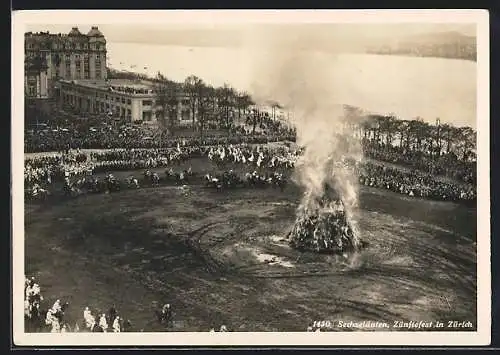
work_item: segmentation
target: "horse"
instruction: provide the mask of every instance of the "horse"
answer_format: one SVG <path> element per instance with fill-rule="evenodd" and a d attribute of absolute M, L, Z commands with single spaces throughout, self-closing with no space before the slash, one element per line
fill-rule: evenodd
<path fill-rule="evenodd" d="M 107 190 L 110 192 L 115 192 L 120 191 L 121 187 L 119 181 L 113 178 L 114 179 L 109 179 L 107 182 Z"/>
<path fill-rule="evenodd" d="M 160 178 L 158 174 L 149 170 L 145 170 L 143 174 L 143 180 L 144 182 L 149 184 L 152 186 L 158 186 L 160 181 Z"/>
<path fill-rule="evenodd" d="M 152 173 L 150 178 L 151 180 L 151 184 L 154 186 L 158 186 L 160 182 L 160 178 L 158 174 L 156 173 Z"/>
<path fill-rule="evenodd" d="M 96 180 L 95 183 L 94 190 L 92 190 L 96 193 L 102 193 L 107 191 L 108 189 L 108 185 L 107 181 L 103 180 Z"/>
<path fill-rule="evenodd" d="M 277 187 L 282 191 L 284 190 L 287 184 L 287 180 L 284 178 L 282 174 L 277 173 L 273 173 L 271 177 L 269 178 L 272 185 L 275 189 Z"/>
<path fill-rule="evenodd" d="M 231 171 L 227 172 L 223 174 L 221 179 L 224 187 L 231 188 L 237 187 L 242 184 L 242 180 L 234 173 Z"/>
<path fill-rule="evenodd" d="M 45 201 L 51 193 L 49 191 L 40 187 L 35 187 L 30 190 L 25 191 L 25 196 L 29 199 Z"/>
<path fill-rule="evenodd" d="M 209 174 L 206 174 L 204 178 L 206 187 L 216 188 L 217 189 L 221 189 L 223 185 L 222 184 L 218 178 L 214 177 Z"/>
<path fill-rule="evenodd" d="M 181 171 L 180 173 L 176 173 L 176 184 L 179 185 L 185 185 L 187 182 L 187 178 L 186 171 Z"/>
<path fill-rule="evenodd" d="M 172 168 L 165 170 L 165 174 L 167 181 L 175 181 L 176 177 L 176 175 Z"/>
<path fill-rule="evenodd" d="M 264 187 L 268 185 L 267 179 L 255 173 L 249 174 L 251 173 L 247 173 L 246 176 L 246 185 L 252 187 Z"/>
<path fill-rule="evenodd" d="M 130 176 L 130 177 L 126 179 L 127 185 L 129 188 L 133 188 L 138 189 L 140 187 L 138 181 L 134 176 Z"/>

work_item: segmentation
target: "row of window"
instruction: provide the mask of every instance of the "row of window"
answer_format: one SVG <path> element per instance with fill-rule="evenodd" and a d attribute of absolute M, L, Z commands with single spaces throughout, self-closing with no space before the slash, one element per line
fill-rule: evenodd
<path fill-rule="evenodd" d="M 98 112 L 107 112 L 111 111 L 120 117 L 126 117 L 130 119 L 132 113 L 131 109 L 118 106 L 108 103 L 101 102 L 97 102 L 94 109 Z M 153 117 L 160 118 L 161 113 L 157 111 L 155 116 L 152 111 L 142 111 L 142 121 L 151 121 Z M 75 96 L 64 95 L 64 100 L 66 103 L 73 102 L 79 102 Z M 183 110 L 181 114 L 181 120 L 189 120 L 191 119 L 189 110 Z M 87 108 L 90 109 L 89 99 L 87 101 L 88 105 Z M 36 96 L 36 88 L 34 94 Z"/>
<path fill-rule="evenodd" d="M 79 60 L 83 57 L 84 61 L 89 61 L 90 57 L 92 56 L 87 53 L 83 53 L 85 54 L 74 54 L 74 58 L 78 61 Z M 40 52 L 35 52 L 29 51 L 31 52 L 25 52 L 25 57 L 32 58 L 40 56 Z M 96 56 L 95 54 L 95 63 L 101 63 L 101 55 L 97 54 Z M 64 57 L 66 61 L 71 61 L 71 54 L 65 54 L 65 57 Z M 52 60 L 55 61 L 57 57 L 57 54 L 52 54 Z"/>
<path fill-rule="evenodd" d="M 83 60 L 88 60 L 89 56 L 90 57 L 88 53 L 86 53 L 82 55 L 78 54 L 74 54 L 75 60 L 80 60 L 82 56 L 85 59 Z M 101 56 L 99 55 L 95 55 L 95 61 L 96 63 L 101 61 Z M 65 54 L 65 57 L 66 61 L 70 61 L 71 59 L 71 54 Z"/>
<path fill-rule="evenodd" d="M 50 48 L 56 50 L 64 50 L 62 49 L 70 50 L 72 49 L 77 50 L 103 50 L 106 48 L 105 44 L 95 43 L 90 45 L 86 43 L 82 44 L 78 43 L 63 43 L 65 44 L 52 43 L 52 45 L 46 48 Z M 29 49 L 39 49 L 40 47 L 41 46 L 37 46 L 33 43 L 27 43 L 26 46 Z"/>
<path fill-rule="evenodd" d="M 76 68 L 75 77 L 73 78 L 71 75 L 71 68 L 70 66 L 66 66 L 64 74 L 62 70 L 59 70 L 59 76 L 67 79 L 81 79 L 82 77 L 80 68 Z M 83 78 L 86 79 L 90 79 L 90 71 L 88 67 L 83 71 Z M 100 70 L 96 70 L 95 75 L 95 79 L 101 79 L 102 75 Z"/>

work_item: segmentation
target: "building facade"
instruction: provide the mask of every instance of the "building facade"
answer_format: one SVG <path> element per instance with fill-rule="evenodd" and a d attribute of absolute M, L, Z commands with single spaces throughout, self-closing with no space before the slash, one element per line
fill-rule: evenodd
<path fill-rule="evenodd" d="M 67 34 L 52 34 L 48 32 L 41 32 L 35 33 L 29 32 L 25 33 L 25 93 L 28 98 L 48 98 L 58 95 L 58 88 L 56 83 L 59 79 L 70 80 L 90 79 L 97 80 L 105 80 L 107 76 L 106 57 L 106 39 L 96 26 L 93 26 L 87 34 L 82 34 L 76 26 Z"/>
<path fill-rule="evenodd" d="M 157 106 L 154 86 L 151 82 L 120 79 L 113 79 L 109 80 L 60 80 L 60 90 L 59 104 L 65 109 L 80 113 L 87 113 L 90 115 L 107 115 L 128 122 L 135 122 L 156 123 L 161 113 L 161 107 Z M 176 113 L 177 123 L 181 125 L 186 125 L 191 123 L 193 118 L 193 113 L 189 106 L 189 100 L 181 94 L 177 100 Z"/>

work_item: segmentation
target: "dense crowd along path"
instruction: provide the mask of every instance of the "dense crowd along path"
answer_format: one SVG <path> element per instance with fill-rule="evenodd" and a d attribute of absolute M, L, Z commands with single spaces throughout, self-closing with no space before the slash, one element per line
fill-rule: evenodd
<path fill-rule="evenodd" d="M 248 174 L 258 175 L 272 180 L 273 174 L 290 175 L 296 162 L 300 155 L 300 150 L 285 147 L 271 148 L 264 146 L 242 146 L 182 147 L 178 145 L 176 149 L 164 150 L 116 150 L 87 154 L 78 152 L 49 157 L 39 157 L 26 160 L 25 173 L 26 197 L 31 198 L 44 198 L 51 193 L 52 182 L 65 180 L 65 191 L 76 194 L 89 184 L 96 184 L 95 179 L 89 183 L 89 176 L 101 173 L 109 172 L 158 169 L 163 167 L 168 169 L 161 173 L 155 172 L 145 179 L 138 177 L 136 172 L 132 174 L 121 184 L 130 188 L 130 181 L 135 181 L 134 187 L 138 187 L 140 178 L 143 186 L 162 182 L 189 183 L 188 175 L 205 175 L 206 164 L 200 169 L 194 168 L 179 169 L 180 164 L 187 163 L 192 160 L 206 159 L 218 168 L 219 179 L 223 179 L 223 175 L 228 173 L 232 165 L 238 170 L 247 169 L 239 179 L 248 181 Z M 475 202 L 476 194 L 474 185 L 439 179 L 431 175 L 412 170 L 406 170 L 369 162 L 359 163 L 346 161 L 340 163 L 355 171 L 361 185 L 382 188 L 410 196 L 442 200 Z M 121 185 L 116 179 L 108 186 L 100 186 L 99 191 L 119 189 Z M 246 186 L 259 186 L 254 183 Z"/>

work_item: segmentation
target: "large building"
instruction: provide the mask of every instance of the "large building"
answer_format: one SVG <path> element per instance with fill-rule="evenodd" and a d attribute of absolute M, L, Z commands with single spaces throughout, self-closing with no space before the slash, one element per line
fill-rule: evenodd
<path fill-rule="evenodd" d="M 67 34 L 52 34 L 48 32 L 40 32 L 36 33 L 30 32 L 25 33 L 25 95 L 30 98 L 48 98 L 58 95 L 56 82 L 60 79 L 71 80 L 89 79 L 98 80 L 105 80 L 107 76 L 106 59 L 106 41 L 104 35 L 94 25 L 87 34 L 82 34 L 76 26 Z"/>
<path fill-rule="evenodd" d="M 87 113 L 91 115 L 109 115 L 115 118 L 130 122 L 138 122 L 138 121 L 154 123 L 159 115 L 160 108 L 156 104 L 156 95 L 153 84 L 147 81 L 120 79 L 112 79 L 110 80 L 60 80 L 60 90 L 59 104 L 65 109 L 80 113 Z M 181 94 L 177 100 L 177 107 L 176 112 L 177 120 L 180 125 L 188 124 L 192 122 L 192 112 L 189 106 L 189 100 Z"/>

